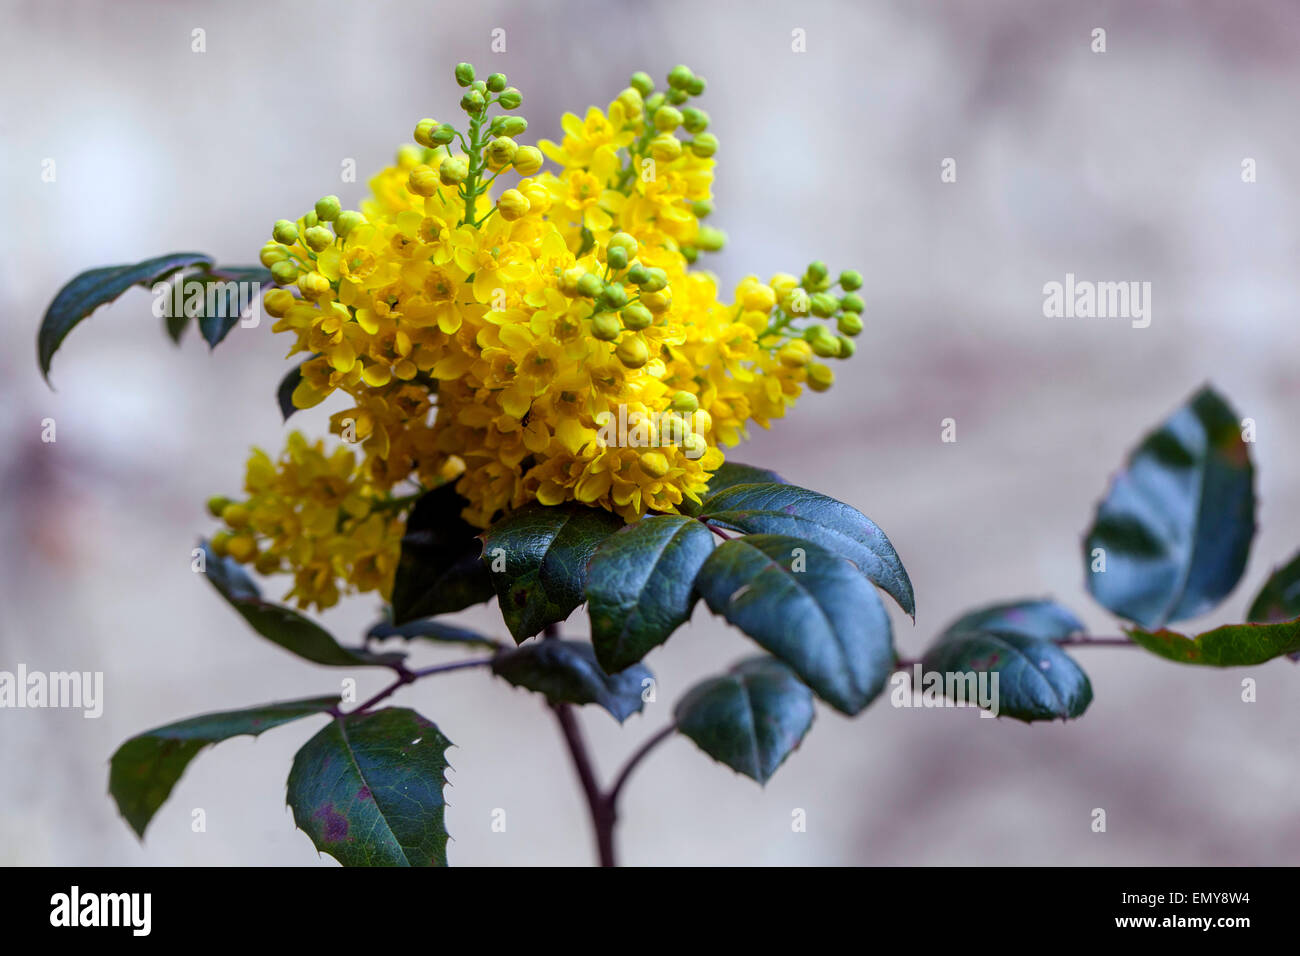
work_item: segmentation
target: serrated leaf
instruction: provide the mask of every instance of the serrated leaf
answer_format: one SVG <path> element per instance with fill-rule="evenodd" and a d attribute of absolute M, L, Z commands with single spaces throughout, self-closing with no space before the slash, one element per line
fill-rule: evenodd
<path fill-rule="evenodd" d="M 141 839 L 154 814 L 167 799 L 192 759 L 207 746 L 241 735 L 256 736 L 269 729 L 304 717 L 326 712 L 340 701 L 336 696 L 280 702 L 239 710 L 206 714 L 156 728 L 125 741 L 114 754 L 110 763 L 109 790 L 122 816 Z"/>
<path fill-rule="evenodd" d="M 70 331 L 97 308 L 116 299 L 134 285 L 151 286 L 187 266 L 212 264 L 212 258 L 200 253 L 173 253 L 130 264 L 96 268 L 79 274 L 61 288 L 46 311 L 38 332 L 38 361 L 43 376 L 48 383 L 52 357 Z"/>
<path fill-rule="evenodd" d="M 684 499 L 678 509 L 684 514 L 698 516 L 704 508 L 708 506 L 710 499 L 739 484 L 765 483 L 788 484 L 784 478 L 770 470 L 737 462 L 725 462 L 710 478 L 707 491 L 701 496 L 701 503 L 697 505 L 689 499 Z"/>
<path fill-rule="evenodd" d="M 491 577 L 505 622 L 516 641 L 520 643 L 542 631 L 546 626 L 565 620 L 583 601 L 588 563 L 599 544 L 624 525 L 623 519 L 603 509 L 571 503 L 557 506 L 529 505 L 507 516 L 483 533 L 483 559 L 491 568 Z"/>
<path fill-rule="evenodd" d="M 309 661 L 328 666 L 388 666 L 403 659 L 400 653 L 375 653 L 359 648 L 350 648 L 340 645 L 330 633 L 293 609 L 264 600 L 257 586 L 237 562 L 217 556 L 206 542 L 200 542 L 205 554 L 205 576 L 213 586 L 249 624 L 257 633 L 290 652 Z"/>
<path fill-rule="evenodd" d="M 400 625 L 422 618 L 455 612 L 490 599 L 494 593 L 487 567 L 481 559 L 482 549 L 478 531 L 460 516 L 467 503 L 455 490 L 453 485 L 447 484 L 428 492 L 417 501 L 408 518 L 394 584 L 392 601 L 393 623 Z"/>
<path fill-rule="evenodd" d="M 1235 587 L 1244 569 L 1255 528 L 1253 468 L 1237 414 L 1212 389 L 1204 388 L 1145 439 L 1131 455 L 1125 469 L 1115 477 L 1083 545 L 1089 592 L 1106 608 L 1149 629 L 1160 629 L 1165 623 L 1194 617 L 1212 609 Z M 1092 571 L 1095 548 L 1104 551 L 1105 571 Z"/>
<path fill-rule="evenodd" d="M 874 583 L 895 599 L 905 612 L 914 617 L 915 608 L 912 584 L 894 547 L 883 531 L 862 513 L 843 502 L 797 486 L 772 483 L 747 483 L 733 486 L 710 496 L 700 515 L 701 519 L 718 526 L 751 534 L 777 534 L 803 538 L 848 558 Z"/>
<path fill-rule="evenodd" d="M 618 671 L 641 660 L 648 651 L 662 643 L 689 618 L 698 596 L 692 584 L 699 569 L 713 549 L 713 534 L 698 520 L 676 515 L 650 516 L 607 537 L 596 550 L 589 564 L 586 591 L 593 643 L 599 663 L 606 671 Z"/>
<path fill-rule="evenodd" d="M 454 626 L 432 619 L 421 619 L 402 625 L 395 625 L 388 622 L 380 622 L 371 627 L 367 635 L 370 639 L 381 640 L 390 638 L 417 639 L 493 647 L 497 646 L 497 641 L 471 630 Z"/>
<path fill-rule="evenodd" d="M 1258 665 L 1277 657 L 1300 652 L 1300 619 L 1274 623 L 1254 623 L 1225 625 L 1192 637 L 1166 629 L 1150 630 L 1139 628 L 1126 629 L 1126 633 L 1140 646 L 1164 658 L 1181 663 L 1220 667 Z"/>
<path fill-rule="evenodd" d="M 1068 609 L 1053 601 L 1042 599 L 1023 599 L 983 607 L 967 613 L 943 630 L 944 634 L 986 630 L 1007 631 L 1045 640 L 1060 640 L 1085 630 L 1084 624 Z"/>
<path fill-rule="evenodd" d="M 711 553 L 696 578 L 696 586 L 711 610 L 727 619 L 788 665 L 823 699 L 846 714 L 857 714 L 881 692 L 894 664 L 890 621 L 874 588 L 850 561 L 809 541 L 782 535 L 753 534 L 724 542 Z"/>
<path fill-rule="evenodd" d="M 343 866 L 446 866 L 447 833 L 444 821 L 445 752 L 451 744 L 434 723 L 406 708 L 388 708 L 377 711 L 336 717 L 296 753 L 289 776 L 287 796 L 297 826 L 308 834 L 317 849 L 335 857 Z"/>
<path fill-rule="evenodd" d="M 979 704 L 978 674 L 998 674 L 997 714 L 1009 716 L 1028 722 L 1079 717 L 1092 701 L 1091 685 L 1085 673 L 1052 639 L 1045 639 L 1022 632 L 987 627 L 981 630 L 947 631 L 922 657 L 919 667 L 924 675 L 938 674 L 942 677 L 945 693 L 954 690 L 960 679 L 966 704 Z M 965 675 L 973 675 L 976 682 L 973 687 Z"/>
<path fill-rule="evenodd" d="M 814 719 L 813 694 L 786 665 L 766 654 L 737 664 L 728 674 L 701 682 L 686 693 L 675 706 L 676 729 L 696 743 L 706 754 L 763 785 L 802 741 Z"/>
<path fill-rule="evenodd" d="M 650 671 L 642 665 L 633 665 L 614 675 L 607 674 L 598 663 L 593 647 L 583 642 L 554 639 L 546 639 L 525 645 L 498 655 L 491 664 L 494 673 L 516 686 L 544 694 L 551 703 L 597 704 L 607 710 L 621 723 L 630 715 L 640 711 L 644 704 L 643 691 L 652 677 Z"/>

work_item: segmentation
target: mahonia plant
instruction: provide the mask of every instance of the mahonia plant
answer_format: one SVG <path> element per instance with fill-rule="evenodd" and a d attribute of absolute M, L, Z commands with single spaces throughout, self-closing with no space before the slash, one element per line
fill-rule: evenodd
<path fill-rule="evenodd" d="M 56 295 L 37 334 L 41 372 L 75 324 L 134 285 L 152 286 L 174 341 L 193 319 L 213 348 L 239 323 L 242 285 L 273 284 L 262 303 L 298 359 L 277 390 L 284 418 L 342 393 L 326 440 L 292 432 L 279 456 L 253 451 L 241 495 L 207 502 L 222 526 L 194 551 L 193 566 L 261 637 L 316 665 L 390 670 L 393 681 L 362 703 L 330 695 L 208 714 L 153 729 L 125 742 L 111 759 L 110 794 L 140 837 L 195 755 L 209 744 L 315 715 L 328 722 L 294 757 L 287 796 L 298 827 L 344 865 L 445 865 L 444 798 L 447 736 L 416 710 L 382 705 L 399 689 L 433 675 L 478 668 L 543 697 L 556 717 L 587 799 L 601 864 L 613 864 L 618 799 L 631 773 L 660 742 L 680 732 L 715 760 L 764 784 L 806 736 L 817 700 L 853 716 L 914 670 L 916 687 L 968 703 L 952 675 L 995 675 L 1000 693 L 976 704 L 1025 721 L 1078 717 L 1091 701 L 1091 684 L 1062 646 L 1124 643 L 1191 664 L 1250 665 L 1300 649 L 1300 558 L 1275 574 L 1251 611 L 1251 621 L 1191 638 L 1164 628 L 1218 604 L 1240 579 L 1254 526 L 1253 466 L 1233 412 L 1207 388 L 1140 447 L 1103 504 L 1085 546 L 1090 590 L 1104 606 L 1137 625 L 1120 638 L 1089 638 L 1072 612 L 1046 599 L 1002 603 L 964 614 L 918 661 L 899 658 L 880 589 L 914 618 L 913 588 L 894 546 L 877 525 L 850 505 L 787 482 L 770 470 L 723 460 L 752 422 L 768 428 L 807 388 L 824 391 L 834 378 L 824 360 L 850 358 L 863 321 L 862 275 L 813 262 L 802 273 L 743 278 L 729 303 L 697 259 L 724 246 L 725 235 L 708 225 L 716 141 L 694 100 L 706 83 L 685 66 L 673 68 L 662 91 L 642 72 L 606 108 L 563 116 L 561 141 L 523 145 L 522 95 L 498 72 L 481 81 L 466 62 L 455 67 L 464 126 L 424 118 L 356 211 L 327 195 L 299 219 L 276 221 L 256 267 L 219 267 L 203 253 L 178 253 L 79 274 Z M 573 708 L 595 703 L 621 722 L 657 698 L 644 658 L 688 621 L 700 599 L 764 651 L 684 692 L 667 724 L 637 748 L 608 786 L 599 781 Z M 358 643 L 343 643 L 301 611 L 330 608 L 345 595 L 375 592 L 384 614 Z M 513 644 L 447 622 L 443 616 L 495 599 Z M 392 640 L 459 648 L 470 656 L 416 668 Z M 249 572 L 290 576 L 286 606 L 266 600 Z M 557 628 L 585 603 L 590 640 L 561 639 Z"/>

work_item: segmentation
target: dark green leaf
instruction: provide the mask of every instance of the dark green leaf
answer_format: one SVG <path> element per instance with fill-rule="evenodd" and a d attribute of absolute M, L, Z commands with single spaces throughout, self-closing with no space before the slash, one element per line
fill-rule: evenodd
<path fill-rule="evenodd" d="M 211 257 L 197 253 L 173 253 L 132 264 L 104 267 L 81 273 L 61 288 L 44 315 L 38 334 L 38 359 L 41 371 L 47 382 L 53 355 L 69 332 L 98 307 L 114 300 L 134 285 L 151 286 L 186 266 L 211 264 Z"/>
<path fill-rule="evenodd" d="M 1210 611 L 1235 587 L 1243 572 L 1255 528 L 1253 468 L 1238 416 L 1217 393 L 1206 387 L 1146 438 L 1130 456 L 1126 469 L 1115 477 L 1083 545 L 1089 591 L 1106 608 L 1151 630 Z M 1093 571 L 1095 548 L 1104 552 L 1105 571 Z"/>
<path fill-rule="evenodd" d="M 332 855 L 345 866 L 446 866 L 447 833 L 444 822 L 445 751 L 452 744 L 433 723 L 406 708 L 387 708 L 376 712 L 352 714 L 334 719 L 296 753 L 288 780 L 288 802 L 298 827 L 308 834 L 317 849 Z"/>
<path fill-rule="evenodd" d="M 440 642 L 460 643 L 493 647 L 497 646 L 497 642 L 492 639 L 474 631 L 449 625 L 433 619 L 420 619 L 400 626 L 385 622 L 376 623 L 367 634 L 369 638 L 379 640 L 397 637 L 409 640 L 417 638 Z"/>
<path fill-rule="evenodd" d="M 1024 599 L 987 606 L 967 613 L 944 629 L 944 634 L 989 630 L 1013 632 L 1045 640 L 1059 640 L 1085 630 L 1084 626 L 1070 610 L 1052 601 L 1041 599 Z"/>
<path fill-rule="evenodd" d="M 483 533 L 483 559 L 489 566 L 503 616 L 515 640 L 520 643 L 542 631 L 546 626 L 565 620 L 584 599 L 587 564 L 599 544 L 624 525 L 623 520 L 609 511 L 573 503 L 558 506 L 528 505 L 507 516 Z"/>
<path fill-rule="evenodd" d="M 298 410 L 292 400 L 293 393 L 302 380 L 302 366 L 308 359 L 297 365 L 284 376 L 277 389 L 277 399 L 283 420 L 287 422 L 288 418 Z"/>
<path fill-rule="evenodd" d="M 676 515 L 647 517 L 608 537 L 595 552 L 589 565 L 586 593 L 596 655 L 604 669 L 616 672 L 642 659 L 647 652 L 662 643 L 689 618 L 698 596 L 692 586 L 697 572 L 713 548 L 713 534 L 698 520 Z"/>
<path fill-rule="evenodd" d="M 979 704 L 978 674 L 997 674 L 996 713 L 1028 722 L 1079 717 L 1091 702 L 1092 692 L 1088 678 L 1072 659 L 1052 640 L 1033 636 L 1028 633 L 989 627 L 982 630 L 947 631 L 926 653 L 918 666 L 925 676 L 935 675 L 943 681 L 944 693 L 956 700 L 958 686 L 964 703 Z M 1026 630 L 1039 627 L 1046 619 L 1024 622 Z M 1049 627 L 1050 632 L 1061 637 L 1060 628 Z M 992 692 L 991 677 L 985 687 Z"/>
<path fill-rule="evenodd" d="M 789 665 L 823 699 L 850 716 L 859 712 L 881 692 L 894 664 L 890 621 L 876 592 L 850 561 L 809 541 L 781 535 L 753 534 L 722 543 L 704 562 L 695 584 L 712 611 L 721 615 Z"/>
<path fill-rule="evenodd" d="M 211 584 L 260 635 L 296 655 L 316 663 L 329 666 L 356 666 L 389 665 L 401 660 L 404 655 L 397 653 L 377 654 L 358 648 L 347 648 L 339 644 L 331 634 L 295 610 L 263 600 L 256 585 L 239 564 L 230 559 L 217 556 L 206 542 L 201 542 L 205 553 L 206 576 Z"/>
<path fill-rule="evenodd" d="M 1137 628 L 1126 630 L 1136 643 L 1155 654 L 1177 662 L 1219 667 L 1256 665 L 1280 656 L 1300 652 L 1300 619 L 1268 624 L 1256 623 L 1225 625 L 1193 637 L 1164 629 L 1153 631 Z"/>
<path fill-rule="evenodd" d="M 478 531 L 461 517 L 467 501 L 456 493 L 453 485 L 447 484 L 430 491 L 418 500 L 408 518 L 393 590 L 392 606 L 394 623 L 401 625 L 417 619 L 458 611 L 490 599 L 494 593 L 487 567 L 481 559 L 482 547 Z"/>
<path fill-rule="evenodd" d="M 736 462 L 725 462 L 710 478 L 708 489 L 701 498 L 701 504 L 698 505 L 686 498 L 679 507 L 683 514 L 697 516 L 709 503 L 711 498 L 736 485 L 742 484 L 765 483 L 787 484 L 786 480 L 774 472 L 769 470 Z"/>
<path fill-rule="evenodd" d="M 642 665 L 632 665 L 616 675 L 609 675 L 599 666 L 592 646 L 583 642 L 553 639 L 547 639 L 527 644 L 499 655 L 492 663 L 494 673 L 516 686 L 544 694 L 552 703 L 597 704 L 607 710 L 620 722 L 643 708 L 643 690 L 652 680 L 650 672 Z"/>
<path fill-rule="evenodd" d="M 1252 604 L 1247 619 L 1253 623 L 1276 623 L 1300 617 L 1300 554 L 1296 554 L 1288 564 L 1274 571 Z"/>
<path fill-rule="evenodd" d="M 187 286 L 196 282 L 202 285 L 204 297 L 204 307 L 198 316 L 199 329 L 205 341 L 213 348 L 223 340 L 240 320 L 239 304 L 247 298 L 254 310 L 261 307 L 255 300 L 260 293 L 260 286 L 272 283 L 270 271 L 260 267 L 222 267 L 218 269 L 209 269 L 184 280 Z M 239 295 L 241 284 L 255 284 L 251 298 Z"/>
<path fill-rule="evenodd" d="M 814 717 L 813 694 L 784 664 L 772 657 L 762 656 L 740 662 L 726 675 L 701 682 L 686 693 L 675 706 L 677 729 L 692 740 L 708 755 L 762 784 L 768 780 L 792 751 L 797 748 L 810 728 Z"/>
<path fill-rule="evenodd" d="M 189 317 L 182 313 L 178 315 L 168 314 L 164 317 L 164 322 L 166 331 L 170 339 L 176 344 L 180 344 L 182 338 L 189 321 Z"/>
<path fill-rule="evenodd" d="M 859 511 L 837 500 L 797 486 L 772 483 L 737 484 L 709 497 L 700 518 L 718 526 L 748 533 L 777 534 L 802 538 L 849 558 L 873 582 L 896 600 L 906 613 L 914 617 L 915 607 L 911 582 L 892 544 L 882 530 Z"/>
<path fill-rule="evenodd" d="M 111 759 L 109 789 L 123 817 L 141 839 L 155 812 L 167 799 L 191 760 L 206 746 L 240 735 L 258 735 L 271 728 L 311 715 L 325 712 L 338 703 L 339 697 L 321 697 L 310 699 L 280 702 L 242 710 L 207 714 L 153 729 L 128 740 L 120 746 Z"/>

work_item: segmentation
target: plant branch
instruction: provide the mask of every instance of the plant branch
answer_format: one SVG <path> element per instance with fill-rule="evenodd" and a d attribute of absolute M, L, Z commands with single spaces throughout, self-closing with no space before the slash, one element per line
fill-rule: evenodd
<path fill-rule="evenodd" d="M 329 712 L 336 717 L 365 712 L 375 705 L 386 699 L 402 687 L 424 677 L 458 670 L 482 667 L 491 664 L 495 656 L 486 657 L 435 665 L 413 670 L 408 669 L 401 663 L 392 665 L 397 674 L 396 679 L 389 685 L 351 711 L 343 712 L 337 707 L 331 708 Z"/>
<path fill-rule="evenodd" d="M 656 746 L 668 738 L 676 731 L 677 727 L 675 723 L 670 723 L 646 740 L 638 750 L 633 753 L 618 775 L 605 797 L 612 815 L 617 819 L 617 800 L 632 772 L 653 750 Z"/>

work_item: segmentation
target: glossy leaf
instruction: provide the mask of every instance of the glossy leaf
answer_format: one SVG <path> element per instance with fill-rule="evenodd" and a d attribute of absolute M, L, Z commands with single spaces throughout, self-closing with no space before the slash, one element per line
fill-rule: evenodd
<path fill-rule="evenodd" d="M 421 619 L 402 625 L 394 625 L 388 622 L 378 622 L 368 631 L 367 637 L 373 640 L 382 640 L 391 638 L 422 639 L 437 642 L 466 644 L 493 647 L 498 646 L 498 642 L 475 631 L 447 624 L 434 619 Z"/>
<path fill-rule="evenodd" d="M 482 547 L 478 531 L 460 516 L 467 503 L 455 490 L 453 485 L 447 484 L 430 491 L 417 501 L 408 519 L 393 589 L 392 606 L 394 623 L 400 625 L 422 618 L 455 612 L 490 599 L 493 591 L 487 567 L 481 559 Z"/>
<path fill-rule="evenodd" d="M 777 534 L 803 538 L 850 559 L 869 579 L 895 599 L 905 612 L 914 617 L 915 608 L 912 584 L 894 547 L 882 530 L 863 514 L 845 503 L 798 486 L 770 483 L 734 485 L 709 497 L 700 517 L 714 525 L 753 534 Z"/>
<path fill-rule="evenodd" d="M 588 563 L 599 544 L 625 524 L 621 518 L 603 509 L 572 503 L 557 506 L 529 505 L 507 516 L 483 533 L 483 559 L 489 566 L 503 616 L 512 636 L 520 643 L 542 631 L 546 626 L 565 620 L 583 601 Z"/>
<path fill-rule="evenodd" d="M 292 368 L 282 379 L 277 389 L 277 400 L 283 421 L 287 421 L 299 409 L 293 404 L 292 397 L 294 392 L 302 380 L 302 366 L 308 359 Z"/>
<path fill-rule="evenodd" d="M 447 832 L 444 821 L 445 752 L 451 743 L 433 723 L 405 707 L 336 717 L 296 753 L 288 779 L 288 802 L 298 827 L 308 834 L 317 849 L 333 856 L 345 866 L 421 866 L 446 865 Z"/>
<path fill-rule="evenodd" d="M 189 317 L 183 314 L 177 315 L 168 314 L 164 318 L 164 326 L 168 336 L 175 344 L 179 345 L 189 322 Z"/>
<path fill-rule="evenodd" d="M 955 690 L 957 680 L 961 680 L 966 704 L 978 703 L 978 682 L 972 687 L 965 675 L 998 674 L 997 713 L 1028 722 L 1079 717 L 1092 701 L 1092 689 L 1086 674 L 1054 641 L 1019 631 L 987 627 L 980 630 L 948 630 L 924 655 L 919 665 L 924 675 L 937 674 L 943 677 L 945 691 Z M 1027 630 L 1051 620 L 1047 617 L 1029 621 L 1021 619 Z M 1054 639 L 1065 636 L 1059 628 L 1049 629 Z M 991 691 L 990 681 L 984 686 Z"/>
<path fill-rule="evenodd" d="M 240 320 L 238 288 L 239 284 L 256 284 L 247 298 L 253 309 L 260 309 L 260 286 L 268 285 L 273 281 L 269 270 L 261 267 L 221 267 L 207 269 L 185 280 L 186 284 L 197 282 L 202 284 L 204 291 L 204 308 L 198 316 L 198 325 L 201 335 L 211 348 L 215 348 L 229 333 Z"/>
<path fill-rule="evenodd" d="M 1140 443 L 1111 485 L 1083 545 L 1088 588 L 1101 605 L 1147 629 L 1163 628 L 1164 623 L 1190 618 L 1211 610 L 1235 587 L 1243 572 L 1255 528 L 1253 469 L 1247 444 L 1242 440 L 1240 418 L 1217 393 L 1206 387 Z M 1093 571 L 1096 548 L 1104 555 L 1105 571 Z"/>
<path fill-rule="evenodd" d="M 1007 631 L 1045 640 L 1059 640 L 1084 631 L 1086 626 L 1069 610 L 1056 602 L 1043 599 L 1024 599 L 986 606 L 967 613 L 943 630 L 945 634 L 986 630 Z"/>
<path fill-rule="evenodd" d="M 1247 617 L 1251 623 L 1276 623 L 1300 618 L 1300 554 L 1296 554 L 1288 564 L 1274 571 L 1252 604 Z"/>
<path fill-rule="evenodd" d="M 696 579 L 696 586 L 712 611 L 727 619 L 788 665 L 823 699 L 846 714 L 857 714 L 881 692 L 894 664 L 890 621 L 875 590 L 850 561 L 809 541 L 781 535 L 754 534 L 724 542 L 710 554 Z"/>
<path fill-rule="evenodd" d="M 674 707 L 677 730 L 692 740 L 710 757 L 763 784 L 771 777 L 792 751 L 797 748 L 810 728 L 814 718 L 813 694 L 787 666 L 767 655 L 740 662 L 728 674 L 701 682 L 686 693 Z"/>
<path fill-rule="evenodd" d="M 62 287 L 46 311 L 38 332 L 38 361 L 43 376 L 48 380 L 52 357 L 70 331 L 97 308 L 116 299 L 134 285 L 151 286 L 187 266 L 212 264 L 211 258 L 201 253 L 173 253 L 132 264 L 96 268 L 79 274 Z"/>
<path fill-rule="evenodd" d="M 109 790 L 125 820 L 141 838 L 154 815 L 169 796 L 190 762 L 205 747 L 236 736 L 245 735 L 256 736 L 274 727 L 329 710 L 340 698 L 333 696 L 281 702 L 246 709 L 202 715 L 153 729 L 124 742 L 113 755 L 110 764 Z"/>
<path fill-rule="evenodd" d="M 644 707 L 643 692 L 652 680 L 650 672 L 642 665 L 633 665 L 614 675 L 606 674 L 597 661 L 594 649 L 585 642 L 554 639 L 547 639 L 527 644 L 499 655 L 492 663 L 494 673 L 516 686 L 544 694 L 552 703 L 597 704 L 607 710 L 620 722 Z"/>
<path fill-rule="evenodd" d="M 328 666 L 367 666 L 388 665 L 401 660 L 404 655 L 397 653 L 373 653 L 360 648 L 348 648 L 340 645 L 330 633 L 293 609 L 263 600 L 256 585 L 239 564 L 230 559 L 217 556 L 204 541 L 206 577 L 213 586 L 249 624 L 259 634 L 288 651 L 315 663 Z"/>
<path fill-rule="evenodd" d="M 689 499 L 684 499 L 679 507 L 683 514 L 697 516 L 707 506 L 712 498 L 739 484 L 765 483 L 788 484 L 784 478 L 770 470 L 737 462 L 725 462 L 710 478 L 708 489 L 701 498 L 701 503 L 697 505 Z"/>
<path fill-rule="evenodd" d="M 1127 633 L 1136 643 L 1155 654 L 1176 662 L 1221 667 L 1256 665 L 1280 656 L 1300 653 L 1300 619 L 1269 624 L 1257 623 L 1225 625 L 1193 637 L 1165 629 L 1152 631 L 1138 628 L 1128 629 Z"/>
<path fill-rule="evenodd" d="M 689 618 L 698 596 L 692 586 L 697 572 L 713 548 L 713 533 L 696 519 L 676 515 L 647 517 L 606 538 L 590 560 L 586 589 L 593 644 L 602 667 L 613 673 L 641 660 L 647 652 L 662 643 Z"/>

